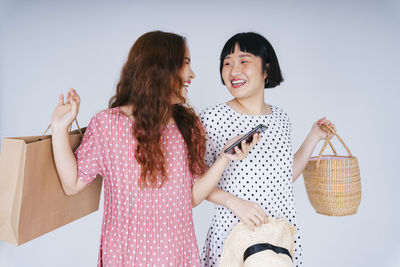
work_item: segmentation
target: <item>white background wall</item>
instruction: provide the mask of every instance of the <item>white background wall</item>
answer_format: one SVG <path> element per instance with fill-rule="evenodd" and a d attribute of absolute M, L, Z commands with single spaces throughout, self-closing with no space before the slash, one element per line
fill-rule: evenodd
<path fill-rule="evenodd" d="M 345 217 L 329 217 L 316 214 L 308 201 L 302 178 L 295 183 L 295 190 L 298 216 L 303 236 L 305 267 L 320 266 L 400 266 L 399 194 L 400 180 L 398 169 L 399 161 L 398 120 L 400 43 L 400 5 L 398 1 L 289 1 L 186 1 L 149 1 L 145 3 L 131 1 L 15 1 L 0 0 L 0 137 L 38 135 L 47 127 L 60 92 L 66 92 L 69 87 L 75 87 L 83 98 L 78 120 L 85 125 L 96 112 L 106 108 L 109 98 L 113 95 L 122 65 L 133 42 L 143 33 L 157 29 L 179 33 L 187 37 L 192 59 L 192 66 L 197 75 L 190 88 L 189 98 L 193 106 L 199 111 L 208 106 L 226 101 L 231 97 L 220 82 L 218 68 L 220 50 L 227 39 L 235 33 L 243 31 L 256 31 L 266 36 L 275 47 L 286 80 L 279 88 L 267 90 L 266 101 L 286 109 L 292 118 L 294 147 L 298 148 L 315 120 L 325 115 L 335 123 L 343 139 L 358 158 L 361 167 L 363 198 L 357 215 Z M 8 267 L 21 266 L 95 266 L 97 261 L 102 210 L 19 247 L 0 241 L 0 266 Z M 213 209 L 208 202 L 194 209 L 194 218 L 199 247 L 203 244 Z M 346 153 L 336 141 L 339 152 Z"/>

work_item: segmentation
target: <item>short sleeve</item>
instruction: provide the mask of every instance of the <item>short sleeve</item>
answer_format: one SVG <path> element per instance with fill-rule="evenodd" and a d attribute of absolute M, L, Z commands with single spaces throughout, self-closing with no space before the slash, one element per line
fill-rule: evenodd
<path fill-rule="evenodd" d="M 286 116 L 287 132 L 290 139 L 292 138 L 292 126 L 291 121 L 287 113 L 285 114 Z"/>
<path fill-rule="evenodd" d="M 287 113 L 286 112 L 284 117 L 285 119 L 286 130 L 286 134 L 288 141 L 290 149 L 290 153 L 293 153 L 292 140 L 292 124 L 290 119 Z"/>
<path fill-rule="evenodd" d="M 207 135 L 206 140 L 206 144 L 205 161 L 206 165 L 209 167 L 212 165 L 217 158 L 218 154 L 212 141 L 208 134 Z"/>
<path fill-rule="evenodd" d="M 287 131 L 290 138 L 292 134 L 292 125 L 289 117 L 287 115 Z"/>
<path fill-rule="evenodd" d="M 97 174 L 100 174 L 100 168 L 99 159 L 100 157 L 98 143 L 98 126 L 97 121 L 94 116 L 87 127 L 83 137 L 80 145 L 74 154 L 77 162 L 78 176 L 80 180 L 87 184 L 89 184 L 96 178 Z"/>
<path fill-rule="evenodd" d="M 209 167 L 212 165 L 217 158 L 219 154 L 215 148 L 214 142 L 213 141 L 211 137 L 210 128 L 211 128 L 209 124 L 208 123 L 209 121 L 206 116 L 206 112 L 204 111 L 199 115 L 201 122 L 202 122 L 206 132 L 206 142 L 205 161 L 206 165 Z"/>

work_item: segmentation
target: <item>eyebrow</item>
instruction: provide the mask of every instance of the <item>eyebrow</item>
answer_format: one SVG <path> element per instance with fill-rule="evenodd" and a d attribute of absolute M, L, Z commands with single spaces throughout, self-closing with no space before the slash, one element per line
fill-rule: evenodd
<path fill-rule="evenodd" d="M 239 55 L 239 58 L 247 57 L 251 57 L 254 56 L 250 53 L 245 53 L 247 54 L 243 54 Z M 230 56 L 228 55 L 223 59 L 225 60 L 226 59 L 230 59 Z"/>

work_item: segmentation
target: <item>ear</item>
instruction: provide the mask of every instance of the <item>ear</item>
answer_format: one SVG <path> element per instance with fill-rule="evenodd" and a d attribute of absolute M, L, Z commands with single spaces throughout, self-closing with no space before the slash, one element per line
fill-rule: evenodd
<path fill-rule="evenodd" d="M 268 62 L 266 65 L 266 70 L 265 68 L 263 75 L 265 80 L 266 78 L 267 80 L 268 75 L 267 70 L 269 70 L 270 66 L 270 65 Z"/>

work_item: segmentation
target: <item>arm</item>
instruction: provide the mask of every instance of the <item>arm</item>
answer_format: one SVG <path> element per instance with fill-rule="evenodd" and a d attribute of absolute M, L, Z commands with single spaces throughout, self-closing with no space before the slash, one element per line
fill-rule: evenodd
<path fill-rule="evenodd" d="M 52 142 L 54 158 L 56 166 L 57 171 L 61 181 L 62 186 L 66 195 L 72 195 L 76 194 L 84 188 L 85 188 L 86 184 L 78 179 L 77 168 L 77 163 L 69 141 L 68 131 L 59 131 L 55 130 L 52 136 Z"/>
<path fill-rule="evenodd" d="M 193 186 L 192 191 L 192 206 L 195 207 L 205 199 L 215 187 L 220 179 L 225 169 L 231 160 L 241 160 L 245 158 L 250 150 L 260 139 L 260 134 L 255 134 L 251 143 L 247 145 L 246 140 L 242 140 L 242 151 L 237 147 L 235 147 L 236 154 L 227 154 L 223 152 L 221 154 L 206 172 L 196 180 Z M 229 140 L 226 145 L 223 149 L 223 151 L 237 140 L 240 136 Z"/>
<path fill-rule="evenodd" d="M 232 194 L 220 189 L 216 187 L 212 191 L 207 198 L 207 200 L 215 204 L 223 206 L 231 210 L 239 219 L 245 223 L 252 229 L 254 229 L 254 227 L 266 222 L 268 219 L 266 214 L 263 209 L 258 203 L 244 200 Z"/>
<path fill-rule="evenodd" d="M 292 170 L 293 175 L 292 182 L 295 182 L 302 173 L 310 158 L 317 144 L 320 140 L 324 140 L 327 136 L 327 134 L 320 126 L 324 124 L 328 124 L 333 126 L 331 122 L 324 117 L 317 122 L 313 124 L 312 128 L 310 132 L 298 150 L 294 155 L 293 164 L 293 172 Z"/>
<path fill-rule="evenodd" d="M 75 119 L 78 112 L 80 100 L 75 90 L 71 89 L 70 90 L 67 95 L 67 103 L 64 103 L 64 97 L 62 94 L 59 99 L 59 103 L 53 113 L 51 127 L 52 125 L 52 139 L 53 153 L 56 166 L 61 182 L 63 188 L 66 195 L 72 195 L 78 193 L 87 185 L 78 179 L 77 168 L 77 163 L 70 144 L 68 132 L 68 128 Z"/>
<path fill-rule="evenodd" d="M 197 179 L 194 184 L 192 190 L 192 206 L 194 207 L 196 206 L 207 197 L 209 193 L 213 190 L 220 179 L 225 169 L 229 165 L 230 159 L 226 157 L 223 152 L 216 160 L 212 165 L 206 172 L 206 173 Z"/>

